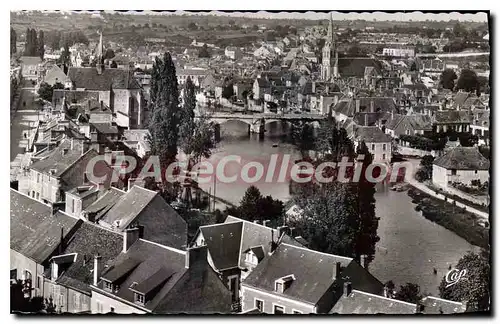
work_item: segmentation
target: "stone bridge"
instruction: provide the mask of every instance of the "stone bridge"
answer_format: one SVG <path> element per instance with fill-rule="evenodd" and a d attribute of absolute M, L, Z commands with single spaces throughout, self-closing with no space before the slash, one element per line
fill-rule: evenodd
<path fill-rule="evenodd" d="M 252 114 L 235 113 L 217 112 L 205 115 L 211 122 L 219 125 L 229 121 L 240 121 L 249 125 L 249 132 L 253 132 L 263 134 L 264 132 L 265 125 L 272 123 L 272 122 L 285 121 L 291 122 L 295 120 L 309 121 L 311 122 L 323 120 L 327 116 L 316 114 L 309 114 L 305 113 L 301 114 L 289 114 L 267 113 L 250 113 Z M 201 116 L 198 112 L 195 118 L 200 118 Z"/>

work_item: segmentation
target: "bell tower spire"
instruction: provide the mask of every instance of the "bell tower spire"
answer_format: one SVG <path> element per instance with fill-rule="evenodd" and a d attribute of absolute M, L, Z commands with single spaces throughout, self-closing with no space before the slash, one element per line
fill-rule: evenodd
<path fill-rule="evenodd" d="M 96 53 L 97 59 L 96 67 L 97 69 L 98 74 L 102 74 L 102 73 L 104 69 L 104 52 L 103 41 L 102 30 L 100 33 L 100 37 L 99 42 Z"/>

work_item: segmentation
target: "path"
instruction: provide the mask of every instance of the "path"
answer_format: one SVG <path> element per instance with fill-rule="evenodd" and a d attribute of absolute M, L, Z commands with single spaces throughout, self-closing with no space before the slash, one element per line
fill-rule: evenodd
<path fill-rule="evenodd" d="M 407 159 L 414 165 L 413 170 L 409 177 L 405 177 L 409 184 L 420 190 L 425 193 L 442 200 L 445 200 L 445 196 L 441 194 L 438 194 L 423 183 L 418 182 L 415 178 L 414 175 L 418 168 L 418 164 L 420 160 L 416 159 Z M 460 202 L 456 201 L 456 206 L 463 208 L 472 213 L 489 221 L 489 214 L 466 205 Z M 446 201 L 452 203 L 455 201 L 453 199 L 447 198 Z"/>

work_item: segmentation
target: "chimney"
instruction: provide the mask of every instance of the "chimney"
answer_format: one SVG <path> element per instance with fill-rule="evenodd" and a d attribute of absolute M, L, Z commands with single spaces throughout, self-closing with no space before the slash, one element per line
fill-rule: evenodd
<path fill-rule="evenodd" d="M 270 220 L 264 220 L 263 222 L 263 226 L 266 226 L 267 228 L 267 226 L 270 222 Z"/>
<path fill-rule="evenodd" d="M 368 126 L 368 113 L 364 113 L 364 125 L 367 126 Z"/>
<path fill-rule="evenodd" d="M 419 302 L 421 301 L 417 302 L 416 307 L 416 313 L 418 314 L 422 314 L 424 310 L 425 306 L 424 305 Z"/>
<path fill-rule="evenodd" d="M 133 228 L 124 229 L 126 230 L 123 233 L 123 252 L 126 253 L 131 246 L 132 245 L 139 239 L 142 238 L 141 233 L 143 236 L 143 229 L 140 228 L 143 226 L 137 226 Z"/>
<path fill-rule="evenodd" d="M 355 106 L 356 104 L 355 109 L 355 113 L 358 113 L 360 110 L 360 99 L 355 99 Z"/>
<path fill-rule="evenodd" d="M 94 260 L 93 279 L 93 285 L 96 286 L 99 280 L 103 269 L 102 258 L 99 254 L 97 254 L 94 256 Z"/>
<path fill-rule="evenodd" d="M 351 294 L 352 290 L 352 283 L 348 281 L 344 283 L 344 296 L 347 297 Z"/>
<path fill-rule="evenodd" d="M 255 224 L 259 224 L 259 220 L 254 220 L 253 223 Z"/>
<path fill-rule="evenodd" d="M 313 81 L 312 82 L 312 93 L 315 94 L 316 90 L 316 84 L 315 83 L 317 82 Z"/>
<path fill-rule="evenodd" d="M 370 102 L 370 112 L 373 113 L 375 112 L 374 107 L 374 103 L 372 99 Z"/>
<path fill-rule="evenodd" d="M 100 104 L 100 106 L 101 110 L 105 110 L 103 108 L 103 102 L 101 99 Z"/>
<path fill-rule="evenodd" d="M 64 229 L 65 228 L 61 227 L 60 239 L 59 250 L 59 254 L 62 254 L 64 250 Z"/>
<path fill-rule="evenodd" d="M 274 229 L 270 228 L 271 232 L 271 239 L 270 246 L 270 250 L 268 254 L 268 255 L 272 255 L 272 254 L 276 248 L 277 247 L 277 243 L 274 240 Z"/>
<path fill-rule="evenodd" d="M 279 238 L 281 238 L 284 233 L 288 232 L 289 228 L 288 226 L 280 226 L 282 227 L 278 227 Z"/>
<path fill-rule="evenodd" d="M 334 280 L 336 280 L 340 279 L 341 269 L 341 264 L 340 262 L 336 262 L 335 267 L 335 271 L 333 277 Z"/>

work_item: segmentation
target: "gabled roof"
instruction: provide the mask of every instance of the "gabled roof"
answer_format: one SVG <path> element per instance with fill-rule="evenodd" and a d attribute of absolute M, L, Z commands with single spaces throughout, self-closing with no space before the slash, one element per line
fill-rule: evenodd
<path fill-rule="evenodd" d="M 51 207 L 11 189 L 10 192 L 10 248 L 31 259 L 40 264 L 47 260 L 55 251 L 59 247 L 61 240 L 61 228 L 63 231 L 63 238 L 66 240 L 67 235 L 77 226 L 81 224 L 81 220 L 70 216 L 62 212 L 58 212 L 53 215 Z"/>
<path fill-rule="evenodd" d="M 90 293 L 90 286 L 93 281 L 94 256 L 98 253 L 101 257 L 104 266 L 121 252 L 123 247 L 123 235 L 110 231 L 92 223 L 84 222 L 81 226 L 68 241 L 63 253 L 77 253 L 76 259 L 60 276 L 57 280 L 57 283 L 76 289 L 80 291 Z"/>
<path fill-rule="evenodd" d="M 339 74 L 343 77 L 354 77 L 363 78 L 365 75 L 365 67 L 373 67 L 376 72 L 380 73 L 382 66 L 380 62 L 374 59 L 370 58 L 350 58 L 344 57 L 346 58 L 338 58 L 338 64 Z"/>
<path fill-rule="evenodd" d="M 286 297 L 315 305 L 330 288 L 335 281 L 336 275 L 336 263 L 340 262 L 341 266 L 346 268 L 354 259 L 314 251 L 306 248 L 281 243 L 276 249 L 272 255 L 264 259 L 248 276 L 243 282 L 243 285 L 252 287 L 269 292 L 275 292 L 275 281 L 285 276 L 292 275 L 296 278 L 282 294 Z"/>
<path fill-rule="evenodd" d="M 126 193 L 122 191 L 113 187 L 104 192 L 100 198 L 84 209 L 85 212 L 91 214 L 95 214 L 95 219 L 100 219 L 120 198 Z"/>
<path fill-rule="evenodd" d="M 424 314 L 445 314 L 462 313 L 466 311 L 466 306 L 462 303 L 430 296 L 421 299 L 421 304 L 424 306 L 423 311 Z"/>
<path fill-rule="evenodd" d="M 442 156 L 436 159 L 433 164 L 447 169 L 466 170 L 489 170 L 490 166 L 490 161 L 483 156 L 476 147 L 461 147 L 461 146 L 452 149 Z"/>
<path fill-rule="evenodd" d="M 436 111 L 435 118 L 436 123 L 444 124 L 455 123 L 470 123 L 471 119 L 471 115 L 470 115 L 469 111 L 462 110 L 456 111 L 458 110 L 445 110 L 441 111 Z"/>
<path fill-rule="evenodd" d="M 63 140 L 57 148 L 46 158 L 38 161 L 32 164 L 30 168 L 42 173 L 49 174 L 58 177 L 62 175 L 69 168 L 82 157 L 82 145 L 81 141 L 73 141 L 73 149 L 71 149 L 71 140 Z"/>
<path fill-rule="evenodd" d="M 329 312 L 329 314 L 415 314 L 418 306 L 415 304 L 384 297 L 353 289 L 348 296 L 343 295 Z"/>
<path fill-rule="evenodd" d="M 140 86 L 134 77 L 131 71 L 120 69 L 104 69 L 100 75 L 95 67 L 70 67 L 68 71 L 68 76 L 76 88 L 83 88 L 87 90 L 93 90 L 108 91 L 112 88 L 115 89 L 140 89 Z"/>
<path fill-rule="evenodd" d="M 231 268 L 238 267 L 243 223 L 241 222 L 237 222 L 233 223 L 225 223 L 208 226 L 203 226 L 198 229 L 202 234 L 213 262 L 216 269 L 221 270 Z"/>
<path fill-rule="evenodd" d="M 364 141 L 368 143 L 385 142 L 391 142 L 391 137 L 383 132 L 381 129 L 375 126 L 358 126 L 354 128 L 354 136 L 356 140 L 360 141 Z"/>
<path fill-rule="evenodd" d="M 116 220 L 121 223 L 116 228 L 122 229 L 126 228 L 144 209 L 157 195 L 158 193 L 138 186 L 133 186 L 126 194 L 122 195 L 119 199 L 101 220 L 109 224 L 113 224 Z"/>
<path fill-rule="evenodd" d="M 430 116 L 426 115 L 397 115 L 395 114 L 393 119 L 390 119 L 386 125 L 386 128 L 392 130 L 396 129 L 401 122 L 406 121 L 410 127 L 411 127 L 415 130 L 427 130 L 432 129 L 432 121 Z"/>

